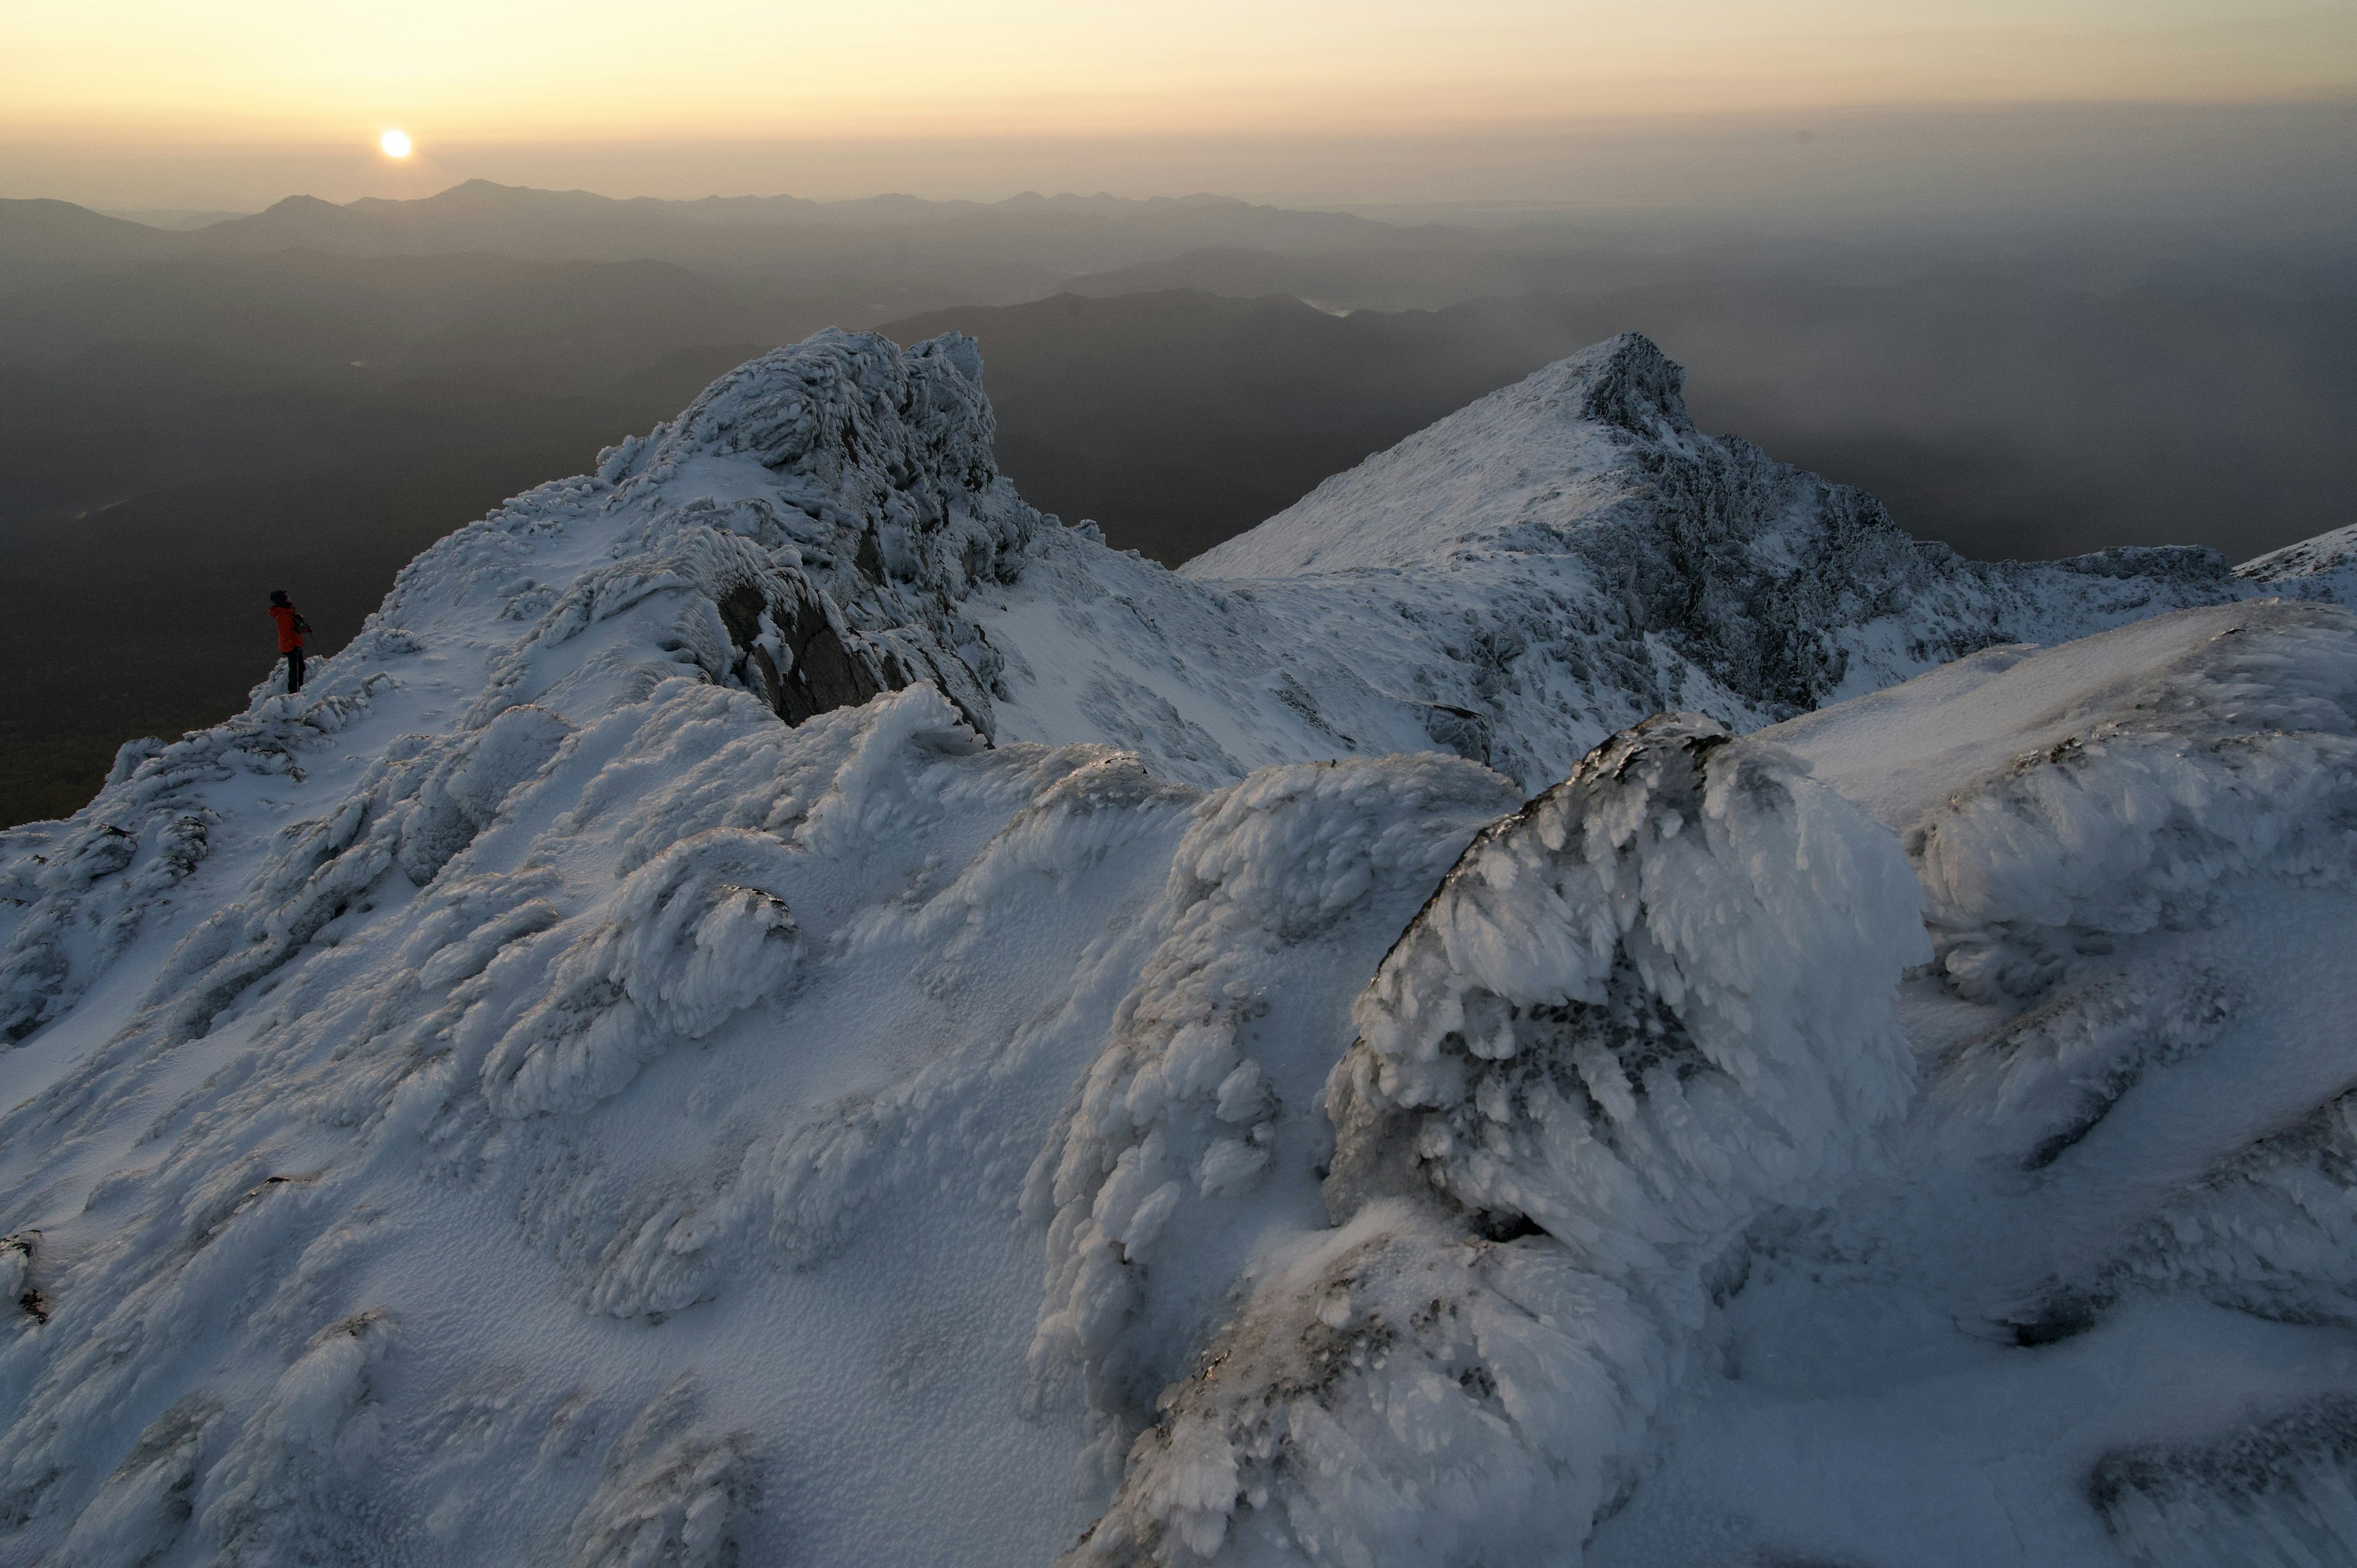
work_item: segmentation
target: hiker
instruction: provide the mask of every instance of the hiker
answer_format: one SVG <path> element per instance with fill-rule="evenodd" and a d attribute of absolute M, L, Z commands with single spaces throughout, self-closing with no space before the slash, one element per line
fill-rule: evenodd
<path fill-rule="evenodd" d="M 269 613 L 277 625 L 278 648 L 285 661 L 287 672 L 287 692 L 299 692 L 303 681 L 305 665 L 304 640 L 312 633 L 312 628 L 292 604 L 287 593 L 283 589 L 271 591 Z"/>

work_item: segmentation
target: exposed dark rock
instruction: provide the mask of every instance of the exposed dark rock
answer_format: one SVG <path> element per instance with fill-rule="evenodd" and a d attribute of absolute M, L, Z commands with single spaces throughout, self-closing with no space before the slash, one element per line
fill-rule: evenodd
<path fill-rule="evenodd" d="M 27 1231 L 0 1238 L 0 1260 L 9 1260 L 13 1253 L 13 1266 L 7 1271 L 17 1278 L 14 1289 L 16 1306 L 23 1313 L 46 1325 L 51 1316 L 47 1295 L 33 1283 L 33 1273 L 39 1231 Z"/>
<path fill-rule="evenodd" d="M 745 677 L 790 725 L 797 725 L 816 714 L 864 703 L 882 692 L 900 689 L 932 672 L 913 672 L 890 650 L 872 658 L 848 642 L 822 591 L 797 580 L 789 595 L 769 599 L 752 584 L 739 585 L 717 601 L 722 620 L 743 660 Z"/>
<path fill-rule="evenodd" d="M 1442 703 L 1425 704 L 1425 729 L 1437 746 L 1452 753 L 1488 766 L 1491 761 L 1491 726 L 1487 717 L 1472 710 Z"/>
<path fill-rule="evenodd" d="M 2309 1404 L 2231 1431 L 2206 1444 L 2137 1446 L 2107 1453 L 2092 1467 L 2087 1494 L 2129 1561 L 2150 1565 L 2341 1563 L 2350 1560 L 2352 1483 L 2357 1480 L 2357 1400 L 2331 1394 Z"/>
<path fill-rule="evenodd" d="M 760 618 L 767 607 L 765 597 L 759 585 L 748 581 L 737 585 L 717 601 L 718 611 L 732 640 L 740 650 L 752 649 L 760 636 Z"/>

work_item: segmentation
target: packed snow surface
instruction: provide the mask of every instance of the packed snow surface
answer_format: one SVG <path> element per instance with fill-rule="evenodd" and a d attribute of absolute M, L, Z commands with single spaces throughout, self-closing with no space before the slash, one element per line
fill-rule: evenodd
<path fill-rule="evenodd" d="M 0 1562 L 66 1564 L 516 1563 L 2180 1564 L 2344 1563 L 2357 1533 L 2357 630 L 2339 535 L 2243 567 L 2190 550 L 1988 566 L 1908 540 L 1869 499 L 1694 428 L 1673 366 L 1641 338 L 1604 343 L 1447 419 L 1174 575 L 1036 512 L 996 473 L 974 345 L 826 334 L 732 371 L 678 418 L 427 550 L 353 645 L 214 730 L 127 747 L 91 808 L 0 840 Z"/>

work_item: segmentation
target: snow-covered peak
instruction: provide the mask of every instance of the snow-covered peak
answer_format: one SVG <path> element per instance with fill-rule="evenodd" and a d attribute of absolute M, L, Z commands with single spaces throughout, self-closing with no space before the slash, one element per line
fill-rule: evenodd
<path fill-rule="evenodd" d="M 1483 548 L 1544 549 L 1547 532 L 1563 533 L 1624 495 L 1640 480 L 1616 473 L 1645 447 L 1693 452 L 1702 439 L 1684 407 L 1682 370 L 1642 336 L 1629 333 L 1581 351 L 1483 398 L 1325 482 L 1291 508 L 1187 564 L 1184 574 L 1200 579 L 1242 578 L 1437 564 Z"/>
<path fill-rule="evenodd" d="M 2175 607 L 2225 601 L 2248 594 L 2211 551 L 2136 549 L 2049 564 L 1983 564 L 1908 536 L 1872 497 L 1778 462 L 1739 438 L 1705 436 L 1684 413 L 1681 370 L 1633 333 L 1599 344 L 1481 400 L 1329 480 L 1285 512 L 1187 564 L 1186 580 L 1305 615 L 1346 603 L 1363 625 L 1387 602 L 1458 607 L 1474 634 L 1418 648 L 1413 660 L 1432 699 L 1477 717 L 1490 759 L 1534 789 L 1576 762 L 1551 737 L 1576 732 L 1583 747 L 1653 711 L 1692 708 L 1740 730 L 1881 687 L 1992 643 L 2057 640 Z M 1437 690 L 1435 677 L 1465 663 L 1470 681 Z M 1618 706 L 1610 690 L 1634 693 L 1634 710 Z"/>
<path fill-rule="evenodd" d="M 792 348 L 777 349 L 737 367 L 713 382 L 679 416 L 646 438 L 628 442 L 602 456 L 598 475 L 610 482 L 640 476 L 659 480 L 676 477 L 678 464 L 698 456 L 749 456 L 772 472 L 845 491 L 886 489 L 938 503 L 986 492 L 997 478 L 992 446 L 996 421 L 982 388 L 983 360 L 972 338 L 950 333 L 903 350 L 878 336 L 828 329 Z"/>

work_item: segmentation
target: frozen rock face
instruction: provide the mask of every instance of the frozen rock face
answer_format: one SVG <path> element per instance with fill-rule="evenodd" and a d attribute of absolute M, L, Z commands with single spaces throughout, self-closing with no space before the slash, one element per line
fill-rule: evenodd
<path fill-rule="evenodd" d="M 2348 1217 L 2357 1197 L 2345 945 L 2357 934 L 2357 622 L 2338 609 L 2273 602 L 2173 615 L 2045 653 L 2008 648 L 1737 742 L 1698 720 L 1657 720 L 1600 746 L 1566 782 L 1480 834 L 1376 971 L 1329 1089 L 1332 1228 L 1261 1251 L 1244 1299 L 1135 1444 L 1114 1505 L 1065 1562 L 2306 1563 L 2340 1561 L 2352 1538 Z"/>
<path fill-rule="evenodd" d="M 942 690 L 986 736 L 1000 660 L 955 607 L 981 580 L 1009 575 L 1041 521 L 996 475 L 990 446 L 995 424 L 980 386 L 981 360 L 972 340 L 952 335 L 903 352 L 877 336 L 828 332 L 744 365 L 712 385 L 674 422 L 602 454 L 597 475 L 602 512 L 644 516 L 610 548 L 615 564 L 580 576 L 538 612 L 537 625 L 492 677 L 473 712 L 483 716 L 511 702 L 536 701 L 592 666 L 582 655 L 554 651 L 590 627 L 651 596 L 686 590 L 693 596 L 661 648 L 720 682 L 745 684 L 791 724 L 925 679 Z M 527 580 L 511 608 L 526 614 L 547 591 Z M 538 521 L 527 512 L 492 518 L 528 531 Z M 397 587 L 386 616 L 405 609 Z"/>
<path fill-rule="evenodd" d="M 1625 338 L 1541 373 L 1331 484 L 1209 570 L 1173 575 L 1037 514 L 995 475 L 974 347 L 823 334 L 725 377 L 681 418 L 426 551 L 353 645 L 214 730 L 129 746 L 88 811 L 0 836 L 0 1562 L 49 1564 L 1174 1562 L 2090 1563 L 2330 1560 L 2348 1497 L 2351 938 L 2357 623 L 2330 604 L 2233 602 L 2322 579 L 2151 553 L 2031 569 L 1975 568 L 1900 540 L 1865 499 L 1692 431 L 1658 353 Z"/>
<path fill-rule="evenodd" d="M 1736 744 L 1713 724 L 1675 717 L 1649 722 L 1598 748 L 1566 779 L 1480 836 L 1394 946 L 1355 1009 L 1361 1037 L 1329 1088 L 1338 1143 L 1327 1200 L 1340 1219 L 1383 1196 L 1443 1194 L 1486 1232 L 1544 1230 L 1615 1275 L 1699 1272 L 1740 1228 L 1757 1199 L 1744 1189 L 1811 1189 L 1845 1157 L 1826 1128 L 1878 1126 L 1907 1101 L 1913 1074 L 1889 1011 L 1899 972 L 1930 955 L 1914 919 L 1921 893 L 1903 861 L 1861 813 L 1757 740 Z"/>

